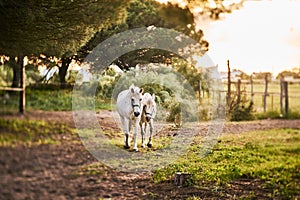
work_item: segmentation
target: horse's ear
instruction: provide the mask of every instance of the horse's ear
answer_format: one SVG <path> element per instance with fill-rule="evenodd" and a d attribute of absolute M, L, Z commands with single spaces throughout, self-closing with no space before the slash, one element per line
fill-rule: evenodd
<path fill-rule="evenodd" d="M 144 89 L 142 88 L 140 88 L 140 93 L 143 93 L 144 91 Z"/>
<path fill-rule="evenodd" d="M 155 102 L 155 94 L 153 92 L 152 97 L 152 98 Z"/>
<path fill-rule="evenodd" d="M 129 88 L 129 90 L 132 92 L 130 93 L 134 93 L 134 84 L 132 84 Z"/>

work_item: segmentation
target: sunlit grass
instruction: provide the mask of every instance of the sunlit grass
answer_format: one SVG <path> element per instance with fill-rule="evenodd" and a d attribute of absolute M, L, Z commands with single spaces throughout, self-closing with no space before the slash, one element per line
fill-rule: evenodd
<path fill-rule="evenodd" d="M 73 175 L 100 175 L 105 173 L 106 171 L 107 173 L 108 168 L 103 164 L 99 162 L 96 162 L 91 164 L 85 165 L 83 166 L 78 169 L 78 170 L 73 173 Z"/>
<path fill-rule="evenodd" d="M 230 186 L 231 181 L 237 180 L 241 178 L 253 179 L 259 179 L 264 182 L 264 187 L 270 190 L 270 197 L 276 197 L 291 198 L 299 194 L 300 188 L 300 161 L 299 157 L 300 153 L 300 130 L 286 129 L 278 129 L 280 130 L 260 131 L 236 135 L 228 135 L 221 138 L 221 142 L 214 147 L 213 152 L 204 158 L 200 158 L 199 153 L 201 146 L 195 145 L 190 148 L 189 152 L 174 163 L 162 169 L 155 172 L 153 177 L 155 182 L 159 182 L 173 179 L 175 172 L 188 172 L 192 174 L 192 183 L 199 186 L 207 186 L 209 187 L 216 186 L 225 188 Z"/>
<path fill-rule="evenodd" d="M 74 134 L 74 130 L 62 124 L 57 124 L 49 122 L 36 120 L 10 120 L 0 119 L 0 146 L 12 146 L 20 144 L 30 145 L 39 144 L 60 144 L 62 138 L 71 140 L 70 136 Z"/>
<path fill-rule="evenodd" d="M 26 110 L 33 110 L 56 111 L 70 111 L 74 108 L 72 107 L 73 89 L 39 89 L 27 87 L 26 92 Z M 87 107 L 89 109 L 100 109 L 111 110 L 114 108 L 112 104 L 110 99 L 106 100 L 97 97 L 91 96 L 86 96 L 83 95 L 74 97 L 81 97 L 76 100 L 80 102 L 79 106 Z M 0 95 L 0 102 L 2 105 L 0 109 L 1 113 L 12 113 L 18 111 L 19 105 L 19 93 L 8 93 L 2 91 Z M 93 107 L 90 106 L 93 105 Z"/>

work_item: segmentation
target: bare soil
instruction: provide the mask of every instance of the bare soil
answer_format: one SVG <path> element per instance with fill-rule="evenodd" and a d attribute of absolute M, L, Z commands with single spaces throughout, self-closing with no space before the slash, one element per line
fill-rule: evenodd
<path fill-rule="evenodd" d="M 245 197 L 254 192 L 256 199 L 268 199 L 268 191 L 263 187 L 263 183 L 259 180 L 243 178 L 232 182 L 228 188 L 222 189 L 215 187 L 210 188 L 202 187 L 179 187 L 174 185 L 172 180 L 157 184 L 153 183 L 151 177 L 151 173 L 125 173 L 102 166 L 95 169 L 95 173 L 86 173 L 86 166 L 99 162 L 84 148 L 78 136 L 71 141 L 63 139 L 66 137 L 61 137 L 61 145 L 34 145 L 30 146 L 20 145 L 12 147 L 0 147 L 0 199 L 6 200 L 11 199 L 123 199 L 185 199 L 191 196 L 199 197 L 202 199 L 238 199 L 244 196 Z M 264 120 L 258 121 L 232 123 L 225 123 L 223 130 L 223 134 L 230 133 L 236 133 L 277 128 L 300 128 L 300 120 Z M 21 119 L 35 119 L 67 124 L 68 126 L 75 127 L 73 121 L 72 112 L 55 112 L 31 111 L 23 115 L 0 115 L 0 117 L 10 119 L 18 118 Z M 99 111 L 98 116 L 99 122 L 103 128 L 117 130 L 118 129 L 109 111 Z M 201 131 L 207 131 L 208 124 L 204 122 Z"/>

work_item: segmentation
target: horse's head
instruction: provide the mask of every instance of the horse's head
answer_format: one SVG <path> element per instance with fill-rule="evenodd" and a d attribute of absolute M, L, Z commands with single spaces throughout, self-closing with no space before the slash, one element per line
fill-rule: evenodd
<path fill-rule="evenodd" d="M 155 94 L 152 95 L 152 97 L 149 93 L 145 93 L 143 97 L 143 103 L 144 107 L 143 108 L 143 112 L 145 113 L 146 121 L 148 122 L 153 118 L 155 117 L 156 113 L 156 107 L 155 98 Z"/>
<path fill-rule="evenodd" d="M 131 85 L 129 89 L 131 96 L 131 104 L 133 108 L 133 112 L 135 117 L 138 117 L 140 115 L 141 111 L 142 100 L 143 94 L 142 96 L 143 90 L 144 89 L 134 86 L 135 85 Z"/>

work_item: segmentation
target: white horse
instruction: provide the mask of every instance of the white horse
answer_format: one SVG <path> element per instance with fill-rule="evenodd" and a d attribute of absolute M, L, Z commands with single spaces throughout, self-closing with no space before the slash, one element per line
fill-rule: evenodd
<path fill-rule="evenodd" d="M 128 90 L 123 90 L 125 91 L 120 92 L 117 98 L 117 110 L 120 116 L 124 134 L 124 147 L 128 149 L 129 148 L 130 148 L 129 140 L 129 136 L 131 127 L 131 125 L 134 125 L 134 148 L 133 146 L 134 151 L 138 151 L 137 144 L 137 136 L 138 128 L 141 116 L 142 100 L 143 94 L 142 96 L 143 90 L 138 87 L 137 87 L 132 84 L 129 88 Z"/>
<path fill-rule="evenodd" d="M 150 133 L 149 140 L 147 144 L 148 147 L 152 147 L 152 143 L 153 125 L 153 119 L 155 118 L 156 112 L 155 94 L 152 95 L 148 93 L 145 93 L 143 96 L 143 103 L 142 101 L 143 106 L 143 110 L 141 116 L 140 124 L 142 139 L 142 146 L 144 149 L 145 145 L 145 137 L 147 125 L 148 123 L 150 126 Z"/>

